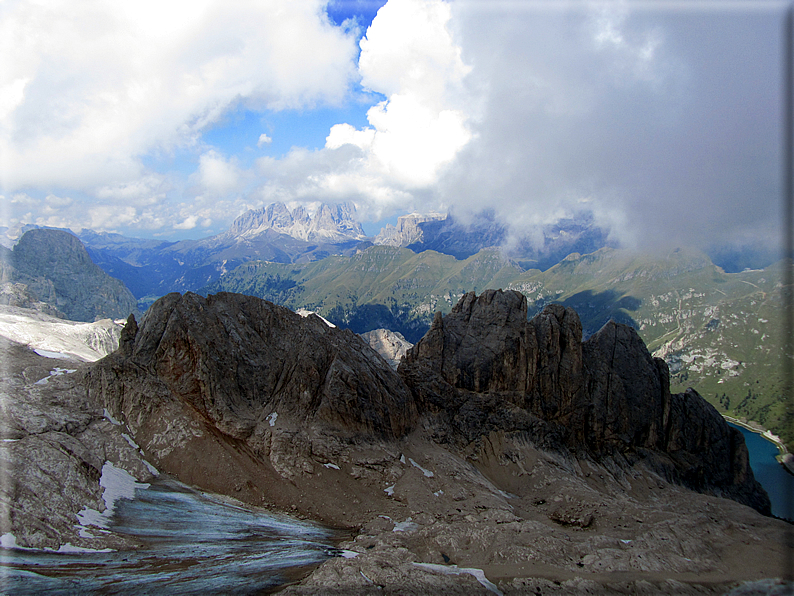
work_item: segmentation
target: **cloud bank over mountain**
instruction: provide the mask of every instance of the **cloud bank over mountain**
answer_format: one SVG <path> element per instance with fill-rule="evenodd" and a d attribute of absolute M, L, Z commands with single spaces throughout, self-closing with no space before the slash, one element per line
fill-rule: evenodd
<path fill-rule="evenodd" d="M 274 202 L 354 202 L 362 219 L 374 221 L 412 211 L 453 210 L 459 220 L 488 207 L 518 235 L 577 212 L 590 211 L 617 243 L 644 248 L 690 243 L 703 248 L 727 243 L 776 245 L 780 236 L 783 3 L 727 4 L 605 3 L 495 3 L 431 0 L 388 0 L 370 23 L 354 15 L 338 24 L 321 1 L 300 2 L 221 5 L 211 2 L 133 8 L 89 3 L 76 10 L 11 2 L 3 7 L 4 66 L 1 70 L 0 143 L 3 152 L 2 185 L 7 221 L 122 231 L 131 235 L 204 236 L 224 230 L 240 212 Z"/>

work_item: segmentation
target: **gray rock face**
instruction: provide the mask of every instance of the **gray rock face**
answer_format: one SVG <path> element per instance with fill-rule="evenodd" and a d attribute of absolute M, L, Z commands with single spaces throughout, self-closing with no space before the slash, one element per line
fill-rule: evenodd
<path fill-rule="evenodd" d="M 363 240 L 367 238 L 360 224 L 354 220 L 355 210 L 354 204 L 346 203 L 332 205 L 322 204 L 312 218 L 302 206 L 292 211 L 283 203 L 277 202 L 259 209 L 250 210 L 235 219 L 228 232 L 229 236 L 242 237 L 260 234 L 267 230 L 272 230 L 306 241 L 342 242 L 353 240 Z"/>
<path fill-rule="evenodd" d="M 137 312 L 136 300 L 122 282 L 111 277 L 94 264 L 79 239 L 67 232 L 48 229 L 32 229 L 23 235 L 3 266 L 3 281 L 26 285 L 29 293 L 61 312 L 71 320 L 91 322 L 103 318 L 125 318 L 132 312 Z"/>
<path fill-rule="evenodd" d="M 29 289 L 27 285 L 22 283 L 2 282 L 0 285 L 0 304 L 14 308 L 21 308 L 34 310 L 53 317 L 64 319 L 66 315 L 53 306 L 45 302 L 40 301 Z"/>
<path fill-rule="evenodd" d="M 610 322 L 583 344 L 581 321 L 572 309 L 550 304 L 534 319 L 527 321 L 527 300 L 521 293 L 489 290 L 478 297 L 472 292 L 463 297 L 446 318 L 437 314 L 429 333 L 405 356 L 399 370 L 423 410 L 433 413 L 454 429 L 451 439 L 471 442 L 493 430 L 522 431 L 546 445 L 561 445 L 584 455 L 632 461 L 643 459 L 670 479 L 695 489 L 728 496 L 769 514 L 769 498 L 751 474 L 743 441 L 695 391 L 671 396 L 666 363 L 651 357 L 638 335 L 631 327 Z"/>
<path fill-rule="evenodd" d="M 100 479 L 105 464 L 110 463 L 129 472 L 137 479 L 145 482 L 153 477 L 141 456 L 122 436 L 122 429 L 104 417 L 102 410 L 88 403 L 77 371 L 82 363 L 76 360 L 43 358 L 25 347 L 0 337 L 0 351 L 3 355 L 3 413 L 0 417 L 0 466 L 3 474 L 3 483 L 0 489 L 0 534 L 11 534 L 18 546 L 58 549 L 68 544 L 82 548 L 128 548 L 136 546 L 135 542 L 90 525 L 82 526 L 79 513 L 87 508 L 103 514 L 105 507 Z"/>
<path fill-rule="evenodd" d="M 445 215 L 435 213 L 427 214 L 412 213 L 411 214 L 398 217 L 396 226 L 388 224 L 381 230 L 373 240 L 374 244 L 379 245 L 384 245 L 406 247 L 412 244 L 423 242 L 423 233 L 419 224 L 432 221 L 440 221 L 446 219 Z"/>
<path fill-rule="evenodd" d="M 121 337 L 121 350 L 89 373 L 90 388 L 112 413 L 133 418 L 151 399 L 145 388 L 156 389 L 162 399 L 187 407 L 231 438 L 245 440 L 273 414 L 293 420 L 297 424 L 317 424 L 344 433 L 362 433 L 375 436 L 396 437 L 405 433 L 416 418 L 416 409 L 409 391 L 383 360 L 352 332 L 329 327 L 317 316 L 302 317 L 284 308 L 253 297 L 223 293 L 204 298 L 190 293 L 184 295 L 170 294 L 151 306 L 139 326 L 131 318 Z M 132 374 L 141 389 L 125 384 Z"/>
<path fill-rule="evenodd" d="M 448 317 L 437 317 L 434 328 L 399 368 L 405 382 L 357 336 L 252 297 L 226 294 L 209 297 L 168 295 L 155 304 L 139 324 L 130 316 L 116 353 L 73 372 L 63 371 L 69 361 L 46 359 L 17 344 L 0 344 L 10 358 L 3 392 L 8 394 L 0 424 L 0 460 L 6 480 L 0 490 L 0 534 L 12 534 L 20 546 L 136 547 L 122 535 L 102 532 L 81 519 L 84 507 L 109 516 L 98 480 L 109 462 L 146 483 L 150 462 L 190 484 L 253 504 L 273 506 L 351 529 L 355 537 L 342 545 L 346 556 L 330 559 L 286 594 L 550 593 L 555 594 L 723 594 L 741 581 L 778 576 L 788 525 L 739 503 L 679 487 L 673 481 L 745 502 L 757 495 L 740 479 L 748 458 L 741 442 L 693 391 L 670 397 L 663 367 L 649 357 L 631 330 L 609 325 L 583 345 L 576 313 L 554 305 L 528 322 L 520 294 L 488 291 L 481 296 L 467 295 Z M 620 418 L 624 412 L 636 426 L 636 433 Z"/>
<path fill-rule="evenodd" d="M 405 339 L 401 333 L 397 332 L 393 332 L 387 329 L 377 329 L 360 334 L 360 336 L 396 370 L 402 358 L 413 345 Z"/>
<path fill-rule="evenodd" d="M 543 448 L 628 469 L 639 463 L 672 482 L 720 496 L 728 496 L 769 514 L 769 498 L 752 477 L 742 439 L 694 392 L 670 396 L 666 365 L 652 358 L 635 332 L 627 326 L 610 323 L 583 344 L 580 320 L 572 309 L 553 304 L 528 322 L 526 298 L 519 293 L 487 290 L 480 296 L 466 294 L 446 317 L 437 316 L 428 334 L 406 354 L 396 374 L 358 335 L 328 326 L 317 316 L 304 317 L 254 297 L 223 293 L 205 298 L 192 294 L 166 296 L 151 307 L 139 326 L 131 318 L 120 339 L 121 349 L 86 372 L 90 397 L 135 430 L 136 439 L 164 470 L 178 470 L 186 455 L 179 450 L 195 439 L 195 450 L 224 449 L 238 441 L 266 460 L 281 479 L 313 471 L 312 456 L 326 448 L 312 442 L 318 433 L 346 440 L 398 439 L 419 426 L 431 429 L 435 439 L 462 452 L 478 449 L 491 433 L 510 433 Z"/>

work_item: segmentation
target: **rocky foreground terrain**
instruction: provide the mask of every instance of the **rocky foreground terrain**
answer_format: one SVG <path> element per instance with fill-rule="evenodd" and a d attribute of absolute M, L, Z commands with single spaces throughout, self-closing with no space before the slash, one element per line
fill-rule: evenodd
<path fill-rule="evenodd" d="M 2 453 L 11 477 L 2 494 L 4 534 L 24 546 L 131 547 L 118 536 L 77 526 L 75 516 L 87 505 L 102 513 L 100 471 L 107 461 L 146 482 L 153 466 L 183 482 L 253 504 L 291 512 L 348 530 L 347 557 L 331 559 L 285 592 L 293 594 L 488 594 L 723 594 L 744 582 L 781 576 L 787 523 L 768 517 L 769 499 L 752 476 L 743 439 L 694 391 L 670 395 L 667 365 L 651 357 L 632 328 L 612 323 L 582 343 L 580 319 L 572 309 L 552 305 L 528 322 L 526 299 L 517 292 L 487 291 L 480 295 L 467 294 L 445 318 L 438 314 L 428 334 L 410 350 L 396 371 L 357 335 L 256 298 L 224 293 L 208 297 L 172 294 L 153 304 L 139 324 L 131 317 L 122 333 L 119 350 L 98 362 L 55 374 L 52 363 L 18 345 L 9 345 L 8 389 L 16 398 L 5 402 Z M 57 499 L 48 502 L 54 477 L 63 485 Z"/>

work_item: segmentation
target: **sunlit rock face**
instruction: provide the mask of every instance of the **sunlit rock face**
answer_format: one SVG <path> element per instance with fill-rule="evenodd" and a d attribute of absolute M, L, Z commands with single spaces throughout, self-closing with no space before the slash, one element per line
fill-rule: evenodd
<path fill-rule="evenodd" d="M 435 412 L 453 430 L 451 437 L 468 443 L 492 431 L 525 431 L 541 444 L 560 446 L 595 457 L 615 457 L 628 462 L 641 459 L 669 479 L 698 490 L 724 494 L 769 514 L 769 499 L 752 474 L 743 440 L 694 390 L 671 396 L 667 366 L 661 359 L 653 359 L 632 327 L 611 322 L 582 344 L 582 327 L 575 310 L 552 304 L 528 322 L 526 298 L 521 293 L 489 290 L 478 297 L 473 293 L 466 294 L 445 318 L 438 314 L 426 336 L 409 351 L 399 369 L 423 411 Z"/>
<path fill-rule="evenodd" d="M 398 332 L 393 332 L 387 329 L 376 329 L 361 334 L 361 337 L 395 369 L 397 368 L 402 358 L 405 354 L 413 345 L 405 339 L 403 335 Z"/>
<path fill-rule="evenodd" d="M 103 533 L 103 529 L 90 525 L 81 513 L 90 510 L 100 515 L 108 510 L 108 501 L 103 499 L 103 488 L 100 484 L 103 468 L 109 465 L 121 466 L 142 481 L 153 477 L 138 450 L 124 436 L 124 428 L 105 417 L 102 409 L 88 403 L 77 371 L 83 363 L 64 354 L 39 350 L 47 355 L 43 356 L 23 345 L 0 336 L 0 353 L 2 357 L 2 414 L 0 418 L 0 473 L 3 477 L 0 492 L 0 544 L 57 550 L 64 548 L 129 548 L 137 542 L 118 535 Z"/>

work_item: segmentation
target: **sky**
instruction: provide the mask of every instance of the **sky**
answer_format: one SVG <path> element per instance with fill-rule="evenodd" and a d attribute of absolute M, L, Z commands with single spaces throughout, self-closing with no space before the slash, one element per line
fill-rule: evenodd
<path fill-rule="evenodd" d="M 774 1 L 626 0 L 619 2 L 503 0 L 273 0 L 239 1 L 0 0 L 0 189 L 2 225 L 31 224 L 118 232 L 132 237 L 199 238 L 222 232 L 242 212 L 280 200 L 291 205 L 352 201 L 369 234 L 402 213 L 450 211 L 464 221 L 489 208 L 517 237 L 537 235 L 538 226 L 588 211 L 619 245 L 656 250 L 672 246 L 779 245 L 781 240 L 783 19 L 787 3 Z"/>

